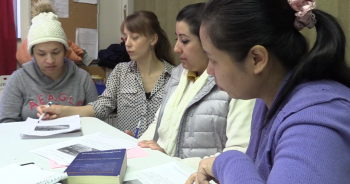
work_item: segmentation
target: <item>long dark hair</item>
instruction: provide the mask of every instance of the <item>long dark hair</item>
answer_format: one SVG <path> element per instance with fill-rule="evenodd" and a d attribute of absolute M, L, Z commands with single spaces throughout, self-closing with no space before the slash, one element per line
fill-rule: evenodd
<path fill-rule="evenodd" d="M 195 35 L 199 38 L 199 31 L 202 19 L 201 20 L 201 16 L 197 16 L 203 11 L 205 4 L 206 3 L 197 3 L 195 4 L 191 4 L 186 6 L 182 9 L 181 9 L 176 18 L 177 23 L 178 22 L 182 21 L 186 22 L 189 26 L 190 30 L 191 33 Z"/>
<path fill-rule="evenodd" d="M 251 48 L 256 45 L 263 45 L 268 51 L 268 52 L 276 57 L 286 69 L 293 72 L 292 76 L 281 90 L 279 97 L 275 100 L 275 104 L 269 111 L 267 120 L 270 120 L 279 108 L 286 96 L 299 84 L 303 81 L 312 81 L 326 79 L 337 81 L 350 88 L 350 69 L 346 66 L 345 57 L 345 51 L 346 39 L 343 30 L 335 18 L 327 13 L 317 9 L 312 11 L 316 17 L 316 21 L 317 39 L 312 49 L 308 52 L 308 45 L 306 40 L 300 32 L 294 27 L 295 15 L 296 12 L 290 7 L 287 0 L 241 0 L 237 1 L 227 0 L 209 0 L 206 5 L 203 11 L 202 22 L 206 27 L 210 38 L 215 47 L 230 54 L 231 57 L 242 62 Z"/>
<path fill-rule="evenodd" d="M 138 33 L 145 36 L 151 36 L 155 34 L 159 35 L 158 36 L 158 40 L 155 46 L 154 47 L 155 53 L 158 59 L 163 59 L 169 63 L 173 65 L 175 64 L 174 59 L 172 53 L 172 48 L 167 36 L 165 32 L 160 26 L 160 24 L 157 17 L 153 12 L 147 11 L 138 11 L 126 17 L 126 18 L 122 23 L 120 29 L 123 34 L 124 29 L 125 25 L 126 27 L 129 31 L 134 33 Z"/>

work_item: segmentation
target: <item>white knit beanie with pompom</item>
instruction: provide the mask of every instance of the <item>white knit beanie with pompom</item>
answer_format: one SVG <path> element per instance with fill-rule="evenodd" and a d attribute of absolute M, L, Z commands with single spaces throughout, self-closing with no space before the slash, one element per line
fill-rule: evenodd
<path fill-rule="evenodd" d="M 64 31 L 60 23 L 56 14 L 54 14 L 54 10 L 50 1 L 46 0 L 39 0 L 37 3 L 33 4 L 32 11 L 33 16 L 32 20 L 32 24 L 29 30 L 28 35 L 28 51 L 32 56 L 32 47 L 37 44 L 46 42 L 55 41 L 59 42 L 63 44 L 66 50 L 70 49 L 69 48 L 66 36 Z"/>

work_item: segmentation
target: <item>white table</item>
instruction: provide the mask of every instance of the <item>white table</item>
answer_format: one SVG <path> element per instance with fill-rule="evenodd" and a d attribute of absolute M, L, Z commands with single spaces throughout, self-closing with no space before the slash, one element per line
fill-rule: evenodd
<path fill-rule="evenodd" d="M 62 172 L 67 168 L 50 169 L 49 164 L 47 159 L 29 151 L 31 150 L 68 140 L 73 139 L 76 137 L 60 138 L 32 139 L 20 139 L 20 132 L 22 125 L 26 122 L 17 122 L 15 123 L 4 123 L 0 124 L 0 167 L 6 166 L 14 163 L 21 164 L 33 162 L 43 169 L 55 172 Z M 148 149 L 143 149 L 150 155 L 147 157 L 135 158 L 127 160 L 127 173 L 141 170 L 147 168 L 156 166 L 174 161 L 185 171 L 189 173 L 195 172 L 195 170 L 177 161 L 171 157 L 155 150 L 152 150 Z M 137 142 L 137 140 L 102 121 L 96 118 L 88 117 L 83 117 L 81 120 L 83 135 L 93 134 L 99 132 L 106 135 L 128 140 L 133 142 Z"/>

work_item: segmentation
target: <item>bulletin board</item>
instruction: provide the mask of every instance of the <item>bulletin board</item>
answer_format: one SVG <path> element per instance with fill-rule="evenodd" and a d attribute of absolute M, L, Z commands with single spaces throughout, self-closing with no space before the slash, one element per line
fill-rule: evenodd
<path fill-rule="evenodd" d="M 61 23 L 67 37 L 67 39 L 71 40 L 71 41 L 75 42 L 76 34 L 76 28 L 84 28 L 97 29 L 97 16 L 98 8 L 96 4 L 77 3 L 72 0 L 69 0 L 69 18 L 58 18 Z M 36 1 L 38 0 L 32 0 L 32 3 Z"/>

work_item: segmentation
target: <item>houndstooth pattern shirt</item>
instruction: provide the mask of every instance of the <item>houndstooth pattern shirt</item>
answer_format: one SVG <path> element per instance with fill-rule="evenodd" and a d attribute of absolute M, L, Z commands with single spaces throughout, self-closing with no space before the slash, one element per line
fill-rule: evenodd
<path fill-rule="evenodd" d="M 110 75 L 107 81 L 105 90 L 102 95 L 99 96 L 97 101 L 89 103 L 93 108 L 96 117 L 102 120 L 106 119 L 110 113 L 114 111 L 116 119 L 113 120 L 113 126 L 122 131 L 128 130 L 135 132 L 138 122 L 141 121 L 138 137 L 139 137 L 145 132 L 148 127 L 148 125 L 152 123 L 154 116 L 161 103 L 163 94 L 163 90 L 170 77 L 173 66 L 165 61 L 165 68 L 163 72 L 160 76 L 148 100 L 146 97 L 141 76 L 135 61 L 131 61 L 126 63 L 121 63 L 116 66 Z"/>

